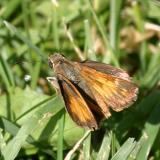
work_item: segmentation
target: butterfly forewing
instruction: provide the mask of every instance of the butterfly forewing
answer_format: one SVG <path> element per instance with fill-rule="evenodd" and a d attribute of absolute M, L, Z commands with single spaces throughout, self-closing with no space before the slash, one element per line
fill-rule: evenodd
<path fill-rule="evenodd" d="M 58 81 L 61 91 L 65 104 L 67 110 L 74 122 L 75 122 L 80 126 L 85 127 L 83 128 L 88 128 L 92 130 L 97 129 L 98 127 L 96 120 L 94 116 L 91 111 L 86 102 L 79 91 L 76 88 L 73 83 L 68 80 L 68 79 L 61 75 L 60 75 L 56 77 L 58 77 Z"/>
<path fill-rule="evenodd" d="M 95 61 L 90 61 L 86 60 L 86 61 L 80 63 L 83 65 L 91 68 L 96 70 L 97 71 L 113 76 L 129 81 L 132 79 L 130 77 L 127 73 L 127 72 L 119 68 L 114 67 L 110 65 L 104 63 L 100 63 Z"/>
<path fill-rule="evenodd" d="M 105 114 L 107 118 L 108 117 L 110 116 L 109 107 L 116 111 L 120 111 L 132 104 L 136 99 L 137 97 L 137 90 L 138 92 L 137 86 L 125 78 L 120 78 L 120 76 L 111 76 L 111 74 L 107 74 L 107 71 L 103 72 L 95 70 L 94 68 L 83 65 L 80 65 L 81 69 L 81 74 L 90 88 L 90 89 L 95 97 L 95 99 Z M 116 73 L 119 75 L 120 70 Z M 128 73 L 123 72 L 126 74 Z M 127 75 L 124 76 L 127 77 Z"/>

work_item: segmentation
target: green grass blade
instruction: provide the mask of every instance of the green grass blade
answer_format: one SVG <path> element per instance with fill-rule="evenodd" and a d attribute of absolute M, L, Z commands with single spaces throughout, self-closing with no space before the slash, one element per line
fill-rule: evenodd
<path fill-rule="evenodd" d="M 11 0 L 13 1 L 8 1 L 7 5 L 5 7 L 4 12 L 1 12 L 4 14 L 0 15 L 1 17 L 2 15 L 3 19 L 7 19 L 11 16 L 18 6 L 19 4 L 20 6 L 21 0 Z"/>
<path fill-rule="evenodd" d="M 46 58 L 43 52 L 37 47 L 32 43 L 31 42 L 30 40 L 29 40 L 20 33 L 13 25 L 6 21 L 4 21 L 5 26 L 10 30 L 12 34 L 14 34 L 22 41 L 30 48 L 36 52 L 34 53 L 38 53 L 36 54 L 41 57 L 41 59 L 45 62 L 47 62 Z"/>
<path fill-rule="evenodd" d="M 93 17 L 95 21 L 102 36 L 104 42 L 109 51 L 110 52 L 106 52 L 109 54 L 105 54 L 104 61 L 108 63 L 110 63 L 110 61 L 113 61 L 114 65 L 119 66 L 119 61 L 118 63 L 116 56 L 115 58 L 115 54 L 110 44 L 106 34 L 102 26 L 102 25 L 99 20 L 89 0 L 87 0 L 88 5 L 90 10 L 93 15 Z"/>
<path fill-rule="evenodd" d="M 117 146 L 116 148 L 116 143 L 117 141 L 115 133 L 112 133 L 111 146 L 111 154 L 112 158 L 113 156 L 116 152 Z"/>
<path fill-rule="evenodd" d="M 63 136 L 64 130 L 64 125 L 65 115 L 63 114 L 59 120 L 58 125 L 58 137 L 57 152 L 57 160 L 63 160 L 63 150 L 64 136 L 63 138 L 64 134 Z"/>
<path fill-rule="evenodd" d="M 84 159 L 86 160 L 90 160 L 91 154 L 91 132 L 85 140 L 84 139 L 83 146 L 83 151 Z"/>
<path fill-rule="evenodd" d="M 155 62 L 154 68 L 149 72 L 147 71 L 144 76 L 141 80 L 141 85 L 144 87 L 146 87 L 150 89 L 155 86 L 158 82 L 160 78 L 160 74 L 159 69 L 160 71 L 160 66 L 159 65 L 160 61 L 159 60 L 156 64 Z"/>
<path fill-rule="evenodd" d="M 1 60 L 0 61 L 0 74 L 4 83 L 5 84 L 8 91 L 10 90 L 11 86 L 10 81 L 7 75 Z M 1 58 L 1 57 L 0 56 L 0 58 Z"/>
<path fill-rule="evenodd" d="M 158 104 L 157 104 L 152 112 L 149 117 L 145 124 L 145 127 L 143 131 L 143 136 L 142 134 L 141 140 L 144 140 L 144 142 L 143 146 L 140 151 L 138 155 L 137 160 L 142 160 L 140 159 L 147 160 L 148 158 L 148 156 L 151 150 L 151 148 L 156 138 L 156 136 L 157 136 L 160 129 L 160 115 L 159 117 L 160 109 L 160 103 Z"/>
<path fill-rule="evenodd" d="M 112 133 L 110 132 L 109 134 L 108 131 L 106 131 L 106 132 L 103 139 L 100 149 L 97 156 L 97 160 L 108 160 L 110 153 L 111 147 Z"/>
<path fill-rule="evenodd" d="M 6 145 L 6 143 L 2 133 L 2 129 L 0 127 L 0 159 L 1 157 L 1 153 L 3 156 L 3 151 Z"/>
<path fill-rule="evenodd" d="M 45 99 L 42 101 L 38 103 L 29 109 L 14 120 L 17 122 L 18 121 L 24 117 L 26 116 L 24 115 L 26 115 L 32 111 L 36 109 L 42 105 L 44 105 L 45 104 L 53 101 L 55 96 L 51 97 L 50 97 L 46 99 Z"/>
<path fill-rule="evenodd" d="M 141 13 L 142 11 L 140 7 L 139 3 L 135 2 L 133 6 L 134 20 L 136 25 L 138 29 L 141 33 L 144 33 L 144 23 L 143 14 Z M 146 58 L 147 54 L 146 42 L 144 40 L 141 44 L 140 49 L 140 55 L 139 53 L 141 64 L 140 62 L 141 66 L 141 71 L 144 75 L 144 73 L 146 70 L 146 65 L 147 61 L 146 63 L 147 57 Z"/>
<path fill-rule="evenodd" d="M 121 19 L 120 15 L 121 9 L 120 11 L 122 4 L 123 0 L 115 1 L 117 0 L 112 0 L 110 4 L 110 43 L 112 47 L 112 48 L 116 50 L 116 54 L 118 54 L 118 43 L 119 35 L 118 37 L 120 25 L 120 17 Z"/>
<path fill-rule="evenodd" d="M 141 148 L 144 142 L 143 140 L 139 140 L 136 144 L 134 148 L 130 154 L 127 160 L 136 160 L 137 158 L 137 154 L 138 156 L 139 151 Z"/>
<path fill-rule="evenodd" d="M 1 54 L 0 58 L 0 62 L 2 66 L 3 64 L 3 69 L 4 69 L 6 76 L 7 74 L 8 80 L 13 88 L 15 86 L 14 77 L 11 69 L 9 65 L 3 57 Z"/>
<path fill-rule="evenodd" d="M 28 9 L 29 6 L 27 1 L 21 1 L 22 14 L 22 18 L 24 19 L 22 19 L 24 27 L 25 30 L 28 38 L 30 38 L 29 29 L 29 16 L 28 15 L 30 14 L 28 14 L 30 11 L 29 7 Z"/>
<path fill-rule="evenodd" d="M 47 108 L 48 105 L 49 104 L 45 105 L 35 112 L 32 117 L 29 118 L 22 126 L 19 130 L 15 137 L 10 141 L 4 149 L 3 155 L 5 159 L 6 160 L 11 160 L 15 159 L 15 158 L 18 154 L 21 148 L 24 144 L 24 143 L 29 135 L 38 127 L 41 127 L 38 125 L 41 125 L 40 122 L 45 119 L 44 118 L 44 117 L 48 118 L 45 115 L 46 112 L 47 114 Z M 55 104 L 57 103 L 57 99 L 53 99 L 55 100 Z M 61 109 L 60 107 L 59 110 Z M 15 146 L 14 148 L 12 147 Z"/>
<path fill-rule="evenodd" d="M 133 117 L 133 112 L 132 112 L 124 117 L 119 123 L 117 129 L 116 129 L 119 136 L 121 136 L 121 135 L 138 121 L 142 121 L 143 119 L 142 114 L 143 115 L 146 115 L 150 113 L 154 107 L 159 101 L 160 97 L 160 91 L 158 90 L 156 90 L 152 92 L 147 96 L 136 106 L 137 110 L 136 115 L 135 113 Z M 137 116 L 137 118 L 134 117 Z M 139 118 L 141 118 L 142 116 L 142 119 Z"/>
<path fill-rule="evenodd" d="M 58 8 L 55 6 L 53 6 L 53 11 L 52 20 L 52 24 L 53 32 L 52 33 L 53 37 L 52 35 L 53 39 L 53 43 L 55 44 L 55 47 L 58 51 L 60 48 L 59 33 L 59 26 L 58 21 L 59 23 L 58 18 Z"/>
<path fill-rule="evenodd" d="M 86 20 L 84 21 L 85 35 L 85 40 L 86 38 L 85 43 L 85 51 L 84 51 L 87 56 L 86 57 L 91 60 L 96 60 L 96 57 L 93 46 L 94 46 L 92 38 L 91 27 L 88 20 Z"/>
<path fill-rule="evenodd" d="M 141 80 L 141 85 L 146 87 L 149 88 L 154 87 L 152 86 L 156 83 L 153 81 L 157 80 L 157 77 L 159 80 L 158 74 L 160 69 L 159 65 L 160 61 L 160 54 L 153 54 L 153 55 L 150 59 L 147 70 L 146 71 L 144 75 Z"/>
<path fill-rule="evenodd" d="M 1 116 L 0 119 L 0 128 L 3 128 L 4 131 L 7 132 L 13 136 L 15 136 L 17 133 L 19 129 L 19 128 L 16 124 L 10 121 L 4 117 Z"/>
<path fill-rule="evenodd" d="M 126 160 L 127 158 L 130 154 L 136 145 L 136 141 L 135 143 L 134 138 L 129 138 L 121 147 L 117 152 L 111 159 L 112 160 Z"/>
<path fill-rule="evenodd" d="M 6 160 L 14 160 L 17 155 L 19 152 L 22 146 L 29 135 L 33 130 L 37 126 L 38 122 L 39 119 L 43 117 L 35 116 L 33 117 L 21 127 L 17 134 L 7 145 L 4 150 L 3 155 L 5 159 Z"/>

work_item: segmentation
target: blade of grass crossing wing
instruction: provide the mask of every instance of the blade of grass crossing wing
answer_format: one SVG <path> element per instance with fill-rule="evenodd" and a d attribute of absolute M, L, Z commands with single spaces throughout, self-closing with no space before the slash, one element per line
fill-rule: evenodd
<path fill-rule="evenodd" d="M 130 154 L 136 145 L 136 141 L 135 143 L 134 138 L 129 138 L 121 147 L 112 158 L 111 160 L 126 160 L 127 158 Z"/>
<path fill-rule="evenodd" d="M 156 106 L 150 115 L 150 116 L 146 122 L 145 127 L 143 131 L 143 136 L 142 134 L 141 140 L 144 140 L 144 142 L 143 146 L 140 151 L 138 155 L 137 160 L 142 160 L 140 159 L 147 160 L 148 158 L 148 156 L 150 152 L 152 146 L 156 138 L 156 137 L 158 134 L 160 127 L 160 115 L 159 117 L 160 109 L 160 103 L 156 105 Z"/>
<path fill-rule="evenodd" d="M 107 130 L 106 132 L 103 139 L 100 149 L 97 156 L 97 160 L 108 160 L 111 148 L 111 142 L 112 136 L 112 132 L 110 132 L 109 134 Z"/>

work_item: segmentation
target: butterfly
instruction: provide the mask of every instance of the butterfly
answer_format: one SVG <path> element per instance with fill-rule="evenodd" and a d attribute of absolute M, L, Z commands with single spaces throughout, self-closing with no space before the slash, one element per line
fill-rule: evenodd
<path fill-rule="evenodd" d="M 111 116 L 111 109 L 117 112 L 121 111 L 131 105 L 137 98 L 138 88 L 136 84 L 132 82 L 131 77 L 123 70 L 112 66 L 107 64 L 101 63 L 94 61 L 88 61 L 88 60 L 80 62 L 71 61 L 67 59 L 62 55 L 58 53 L 56 53 L 48 57 L 49 65 L 53 70 L 56 76 L 54 77 L 47 77 L 47 79 L 53 86 L 59 90 L 63 98 L 65 105 L 67 111 L 74 122 L 78 125 L 84 128 L 87 128 L 91 130 L 95 130 L 99 128 L 99 125 L 102 120 Z"/>

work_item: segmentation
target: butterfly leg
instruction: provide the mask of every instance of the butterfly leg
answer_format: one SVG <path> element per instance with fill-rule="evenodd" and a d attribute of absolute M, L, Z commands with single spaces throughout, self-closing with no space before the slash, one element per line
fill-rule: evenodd
<path fill-rule="evenodd" d="M 50 84 L 51 82 L 51 84 L 55 89 L 57 94 L 59 90 L 59 85 L 56 77 L 47 77 L 47 80 Z"/>

